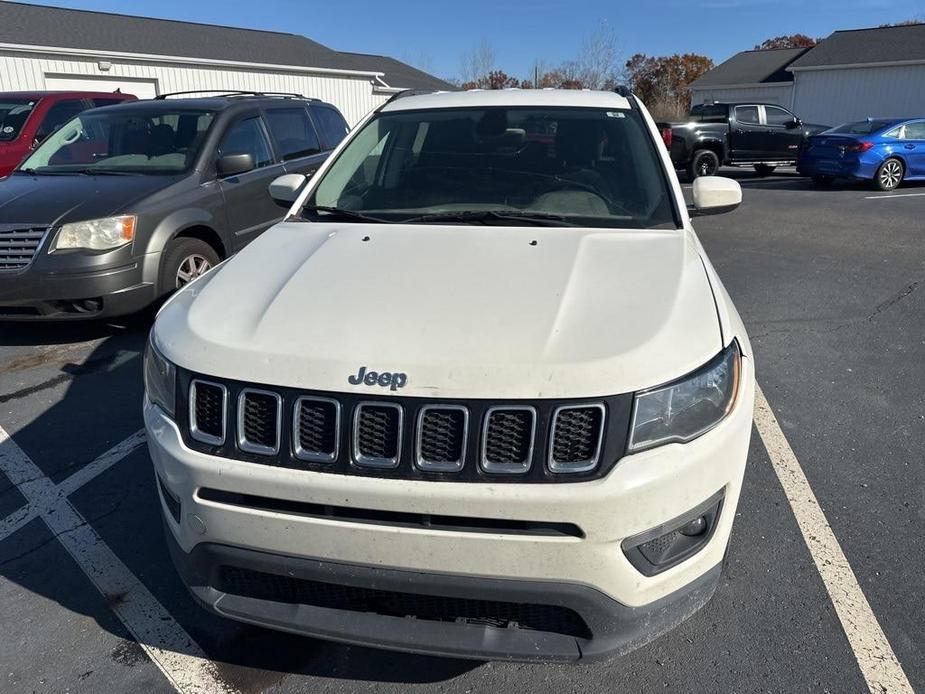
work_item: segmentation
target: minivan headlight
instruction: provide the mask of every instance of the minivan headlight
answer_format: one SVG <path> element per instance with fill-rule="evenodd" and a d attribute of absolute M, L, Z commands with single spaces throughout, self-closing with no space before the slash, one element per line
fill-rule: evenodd
<path fill-rule="evenodd" d="M 154 332 L 152 328 L 147 345 L 144 357 L 144 379 L 147 398 L 159 407 L 172 418 L 175 416 L 176 388 L 176 367 L 159 352 L 154 342 Z"/>
<path fill-rule="evenodd" d="M 741 366 L 741 356 L 738 344 L 734 340 L 725 350 L 703 367 L 695 372 L 671 384 L 635 393 L 631 429 L 628 447 L 630 453 L 670 442 L 687 442 L 705 433 L 721 421 L 731 410 L 735 402 Z"/>
<path fill-rule="evenodd" d="M 65 224 L 60 227 L 51 246 L 50 251 L 79 248 L 94 250 L 105 250 L 119 247 L 133 241 L 137 218 L 133 215 L 120 216 Z"/>

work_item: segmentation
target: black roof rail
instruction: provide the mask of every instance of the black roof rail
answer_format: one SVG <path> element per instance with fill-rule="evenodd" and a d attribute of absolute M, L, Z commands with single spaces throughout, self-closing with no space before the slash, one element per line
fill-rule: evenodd
<path fill-rule="evenodd" d="M 166 93 L 157 95 L 154 100 L 164 100 L 169 97 L 184 96 L 195 94 L 210 94 L 217 98 L 226 97 L 263 97 L 268 96 L 298 98 L 302 99 L 317 100 L 317 99 L 306 97 L 299 93 L 279 92 L 266 92 L 235 90 L 199 89 Z"/>
<path fill-rule="evenodd" d="M 438 90 L 426 89 L 406 89 L 392 95 L 385 103 L 387 104 L 404 97 L 432 94 Z"/>

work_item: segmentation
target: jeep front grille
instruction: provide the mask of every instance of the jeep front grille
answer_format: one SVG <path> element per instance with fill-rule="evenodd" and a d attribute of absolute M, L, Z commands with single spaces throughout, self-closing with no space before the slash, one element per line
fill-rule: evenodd
<path fill-rule="evenodd" d="M 468 433 L 468 410 L 461 406 L 447 406 L 429 405 L 421 408 L 418 418 L 417 435 L 416 465 L 423 470 L 450 472 L 460 470 L 465 462 L 466 440 Z"/>
<path fill-rule="evenodd" d="M 275 455 L 279 450 L 281 407 L 281 397 L 276 393 L 254 389 L 245 389 L 240 393 L 238 408 L 238 446 L 245 452 L 263 455 Z"/>
<path fill-rule="evenodd" d="M 0 226 L 0 271 L 13 271 L 20 270 L 26 267 L 32 262 L 46 232 L 45 227 L 20 227 Z"/>
<path fill-rule="evenodd" d="M 477 482 L 559 482 L 580 481 L 603 476 L 624 455 L 632 407 L 632 394 L 609 396 L 590 402 L 542 400 L 494 402 L 483 400 L 441 400 L 387 394 L 365 399 L 358 394 L 305 391 L 292 388 L 243 383 L 179 372 L 181 397 L 188 398 L 189 405 L 177 411 L 187 445 L 211 455 L 323 473 L 442 481 Z"/>
<path fill-rule="evenodd" d="M 296 457 L 302 460 L 321 462 L 333 462 L 338 458 L 340 421 L 340 403 L 330 398 L 320 398 L 302 397 L 297 400 L 295 410 L 293 424 L 294 452 Z"/>
<path fill-rule="evenodd" d="M 531 407 L 497 407 L 489 410 L 484 423 L 481 464 L 486 471 L 491 472 L 514 474 L 523 473 L 530 469 L 532 461 L 536 423 L 536 411 Z"/>
<path fill-rule="evenodd" d="M 193 380 L 190 387 L 190 406 L 189 410 L 190 426 L 190 433 L 193 439 L 208 445 L 219 446 L 225 442 L 225 433 L 227 390 L 224 385 L 200 380 Z"/>
<path fill-rule="evenodd" d="M 594 405 L 572 405 L 559 407 L 553 415 L 550 454 L 548 465 L 553 472 L 580 472 L 592 469 L 597 465 L 603 433 L 604 407 L 599 404 Z"/>
<path fill-rule="evenodd" d="M 389 403 L 379 404 L 365 401 L 357 406 L 354 417 L 354 460 L 360 467 L 393 468 L 400 464 L 403 412 L 400 405 Z"/>

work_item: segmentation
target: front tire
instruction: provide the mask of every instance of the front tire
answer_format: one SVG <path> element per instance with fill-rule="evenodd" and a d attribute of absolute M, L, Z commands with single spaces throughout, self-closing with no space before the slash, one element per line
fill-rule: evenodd
<path fill-rule="evenodd" d="M 217 252 L 208 244 L 200 239 L 192 238 L 177 238 L 170 241 L 165 248 L 159 280 L 159 293 L 163 295 L 172 293 L 210 270 L 221 261 Z"/>
<path fill-rule="evenodd" d="M 755 170 L 759 176 L 768 176 L 772 174 L 775 170 L 777 166 L 773 166 L 764 164 L 757 164 L 753 166 Z"/>
<path fill-rule="evenodd" d="M 718 155 L 711 150 L 697 150 L 694 154 L 687 168 L 687 174 L 691 180 L 704 176 L 711 176 L 717 173 L 721 163 Z"/>
<path fill-rule="evenodd" d="M 890 158 L 883 162 L 878 169 L 873 180 L 874 187 L 879 190 L 887 192 L 892 191 L 899 187 L 904 177 L 905 171 L 903 163 L 899 160 L 894 158 Z"/>

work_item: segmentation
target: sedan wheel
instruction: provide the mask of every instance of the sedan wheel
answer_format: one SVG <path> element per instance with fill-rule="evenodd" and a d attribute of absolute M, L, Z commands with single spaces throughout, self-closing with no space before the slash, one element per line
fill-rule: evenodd
<path fill-rule="evenodd" d="M 887 191 L 891 191 L 897 188 L 903 180 L 904 172 L 903 164 L 898 159 L 889 159 L 881 165 L 876 174 L 875 183 L 880 190 Z"/>
<path fill-rule="evenodd" d="M 186 257 L 180 264 L 176 276 L 176 289 L 181 288 L 190 282 L 204 274 L 213 267 L 211 262 L 206 258 L 201 255 L 194 254 Z"/>

